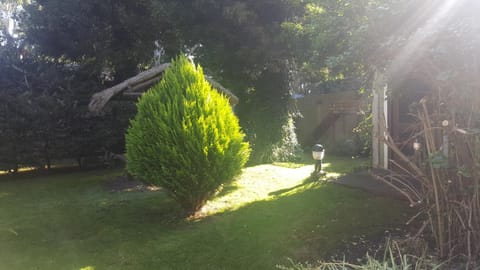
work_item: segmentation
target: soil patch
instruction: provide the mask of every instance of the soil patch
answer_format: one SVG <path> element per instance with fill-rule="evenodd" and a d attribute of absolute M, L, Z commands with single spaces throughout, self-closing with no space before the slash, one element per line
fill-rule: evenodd
<path fill-rule="evenodd" d="M 402 249 L 405 249 L 413 243 L 406 243 L 407 239 L 411 239 L 412 232 L 411 229 L 406 226 L 401 226 L 385 231 L 381 234 L 370 236 L 361 235 L 353 237 L 353 239 L 349 241 L 344 240 L 341 246 L 331 254 L 330 259 L 334 261 L 344 261 L 351 263 L 357 263 L 365 258 L 366 254 L 377 259 L 382 259 L 385 253 L 386 245 L 388 241 L 395 241 L 397 244 L 402 242 Z M 408 254 L 420 256 L 426 246 L 415 245 L 419 250 L 408 250 Z M 426 244 L 423 241 L 422 244 Z"/>
<path fill-rule="evenodd" d="M 162 188 L 155 186 L 151 185 L 147 185 L 136 179 L 123 175 L 124 176 L 119 176 L 105 183 L 105 188 L 110 192 L 130 192 L 134 191 L 139 192 L 155 192 L 160 190 Z"/>

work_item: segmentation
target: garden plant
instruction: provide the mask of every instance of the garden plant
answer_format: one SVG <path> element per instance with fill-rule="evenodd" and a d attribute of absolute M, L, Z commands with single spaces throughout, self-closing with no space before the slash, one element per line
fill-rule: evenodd
<path fill-rule="evenodd" d="M 173 61 L 171 67 L 165 72 L 163 80 L 147 92 L 138 102 L 138 112 L 126 134 L 127 166 L 128 172 L 145 182 L 160 186 L 183 207 L 187 213 L 192 214 L 198 210 L 221 188 L 222 184 L 229 183 L 239 174 L 249 155 L 249 148 L 248 143 L 244 142 L 244 135 L 240 129 L 238 121 L 227 99 L 219 93 L 206 81 L 201 66 L 194 66 L 185 56 L 180 56 Z"/>

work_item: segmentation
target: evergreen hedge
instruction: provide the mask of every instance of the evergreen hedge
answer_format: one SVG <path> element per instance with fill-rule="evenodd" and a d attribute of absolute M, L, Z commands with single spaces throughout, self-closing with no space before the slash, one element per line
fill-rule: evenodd
<path fill-rule="evenodd" d="M 141 97 L 137 104 L 138 113 L 132 121 L 126 135 L 127 167 L 128 172 L 140 178 L 144 182 L 162 187 L 190 214 L 200 209 L 218 190 L 222 185 L 232 181 L 234 177 L 240 173 L 243 166 L 247 160 L 250 152 L 248 143 L 244 142 L 244 135 L 240 129 L 238 121 L 231 108 L 227 98 L 216 91 L 205 79 L 202 68 L 191 64 L 186 57 L 181 56 L 174 60 L 165 73 L 162 81 L 151 89 Z"/>

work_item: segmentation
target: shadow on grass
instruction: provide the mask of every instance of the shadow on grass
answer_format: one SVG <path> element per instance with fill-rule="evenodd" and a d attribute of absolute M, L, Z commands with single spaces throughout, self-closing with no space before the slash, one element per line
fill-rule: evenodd
<path fill-rule="evenodd" d="M 219 193 L 215 196 L 218 197 L 222 197 L 230 194 L 239 189 L 239 186 L 237 184 L 233 183 L 229 183 L 229 184 L 223 186 Z"/>
<path fill-rule="evenodd" d="M 292 191 L 296 189 L 300 188 L 312 183 L 320 183 L 321 180 L 320 180 L 319 176 L 311 174 L 311 175 L 303 180 L 302 183 L 292 187 L 278 190 L 273 192 L 271 192 L 267 195 L 272 196 L 279 196 Z"/>
<path fill-rule="evenodd" d="M 120 172 L 125 169 L 119 168 L 109 168 L 101 167 L 85 168 L 81 168 L 75 165 L 66 166 L 51 168 L 50 170 L 44 169 L 35 169 L 17 172 L 18 173 L 6 173 L 4 172 L 0 173 L 0 183 L 3 182 L 23 180 L 30 180 L 33 178 L 54 177 L 58 176 L 71 175 L 79 173 L 87 173 L 85 174 L 93 173 L 101 171 L 107 172 L 112 171 L 116 171 Z"/>
<path fill-rule="evenodd" d="M 389 229 L 405 222 L 406 218 L 402 213 L 405 209 L 406 205 L 393 200 L 372 196 L 366 193 L 341 187 L 326 183 L 322 184 L 311 182 L 285 192 L 271 200 L 254 202 L 241 208 L 207 217 L 192 224 L 197 233 L 192 238 L 180 240 L 177 248 L 181 249 L 187 246 L 193 248 L 191 258 L 199 265 L 207 263 L 195 253 L 201 254 L 202 248 L 195 243 L 202 241 L 206 241 L 205 245 L 216 245 L 224 248 L 214 251 L 220 253 L 212 256 L 221 258 L 217 265 L 229 265 L 228 269 L 274 269 L 274 264 L 285 263 L 286 256 L 301 261 L 310 261 L 328 258 L 331 252 L 346 242 L 353 240 L 360 235 L 369 236 L 383 234 L 385 229 Z M 235 254 L 241 254 L 248 260 L 240 262 L 235 261 Z"/>
<path fill-rule="evenodd" d="M 98 239 L 89 239 L 91 245 L 103 244 L 102 239 L 112 239 L 102 249 L 107 250 L 120 243 L 129 251 L 124 261 L 143 261 L 142 268 L 151 269 L 167 266 L 173 269 L 215 269 L 275 269 L 275 265 L 287 263 L 286 258 L 292 258 L 297 261 L 311 261 L 328 258 L 331 252 L 346 242 L 354 240 L 359 235 L 367 236 L 382 234 L 385 230 L 404 222 L 406 217 L 401 214 L 405 207 L 397 201 L 373 196 L 363 192 L 340 187 L 326 183 L 308 182 L 308 177 L 303 185 L 270 200 L 253 202 L 238 209 L 227 211 L 195 220 L 180 219 L 175 213 L 175 203 L 165 198 L 160 202 L 155 199 L 145 201 L 141 204 L 133 201 L 104 212 L 101 227 L 110 228 Z M 84 228 L 99 228 L 97 224 L 85 224 Z M 111 256 L 108 251 L 104 251 L 103 256 Z M 95 263 L 100 268 L 106 265 Z M 111 252 L 119 252 L 115 249 Z"/>

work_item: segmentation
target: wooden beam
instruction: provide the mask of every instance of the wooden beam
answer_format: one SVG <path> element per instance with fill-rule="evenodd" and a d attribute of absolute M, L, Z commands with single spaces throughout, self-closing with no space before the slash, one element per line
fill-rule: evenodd
<path fill-rule="evenodd" d="M 93 95 L 90 102 L 88 107 L 91 112 L 97 112 L 101 111 L 108 102 L 115 96 L 129 89 L 136 88 L 134 87 L 140 85 L 143 83 L 161 75 L 163 71 L 167 69 L 170 64 L 166 63 L 140 73 L 137 75 L 121 83 Z"/>
<path fill-rule="evenodd" d="M 131 87 L 123 92 L 123 95 L 130 93 L 143 92 L 147 90 L 152 86 L 159 82 L 163 76 L 159 75 L 157 77 L 153 77 L 152 79 L 142 82 Z"/>
<path fill-rule="evenodd" d="M 88 106 L 89 110 L 94 113 L 99 113 L 112 98 L 116 97 L 120 99 L 136 100 L 142 93 L 161 80 L 164 71 L 170 66 L 169 62 L 140 73 L 137 75 L 118 84 L 93 95 Z M 229 101 L 232 107 L 239 103 L 239 99 L 232 92 L 222 86 L 217 82 L 205 75 L 206 80 L 219 92 L 225 94 Z"/>

